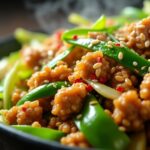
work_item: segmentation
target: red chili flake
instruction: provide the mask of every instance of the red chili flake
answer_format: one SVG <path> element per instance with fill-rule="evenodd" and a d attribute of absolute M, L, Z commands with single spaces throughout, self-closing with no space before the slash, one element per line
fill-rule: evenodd
<path fill-rule="evenodd" d="M 62 43 L 58 43 L 57 48 L 55 49 L 60 49 L 62 47 Z"/>
<path fill-rule="evenodd" d="M 100 77 L 99 82 L 100 83 L 104 84 L 105 82 L 106 84 L 107 78 L 105 77 Z"/>
<path fill-rule="evenodd" d="M 93 87 L 92 86 L 88 84 L 86 87 L 86 90 L 89 92 L 93 90 Z"/>
<path fill-rule="evenodd" d="M 91 74 L 89 78 L 92 80 L 97 80 L 97 78 L 95 74 Z"/>
<path fill-rule="evenodd" d="M 116 90 L 119 92 L 124 92 L 125 89 L 123 88 L 125 87 L 119 86 L 115 88 L 117 89 Z"/>
<path fill-rule="evenodd" d="M 26 112 L 27 108 L 26 107 L 22 107 L 22 111 Z"/>
<path fill-rule="evenodd" d="M 61 38 L 63 31 L 61 30 L 59 31 L 58 31 L 55 33 L 57 40 L 61 40 Z"/>
<path fill-rule="evenodd" d="M 85 82 L 82 80 L 84 79 L 78 78 L 80 79 L 77 79 L 73 82 L 76 83 Z"/>
<path fill-rule="evenodd" d="M 79 39 L 78 38 L 77 34 L 76 36 L 75 34 L 72 39 L 75 40 Z"/>
<path fill-rule="evenodd" d="M 120 47 L 120 43 L 115 43 L 115 47 L 116 46 Z"/>
<path fill-rule="evenodd" d="M 97 62 L 100 63 L 102 62 L 102 57 L 97 57 Z"/>

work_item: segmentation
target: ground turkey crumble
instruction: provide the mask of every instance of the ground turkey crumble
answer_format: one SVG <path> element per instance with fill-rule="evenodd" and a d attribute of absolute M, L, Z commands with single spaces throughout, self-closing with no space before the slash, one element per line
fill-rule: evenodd
<path fill-rule="evenodd" d="M 39 107 L 39 102 L 37 101 L 33 101 L 35 102 L 25 102 L 23 105 L 19 106 L 15 106 L 10 109 L 11 110 L 6 111 L 4 115 L 5 115 L 6 120 L 8 124 L 11 124 L 30 125 L 35 121 L 41 122 L 42 120 L 42 115 L 43 109 L 40 105 Z"/>
<path fill-rule="evenodd" d="M 30 89 L 32 89 L 36 87 L 37 87 L 45 82 L 48 83 L 46 82 L 62 81 L 67 80 L 69 75 L 70 75 L 72 70 L 69 68 L 68 67 L 66 64 L 64 64 L 56 66 L 54 69 L 52 69 L 46 66 L 43 70 L 38 72 L 34 73 L 30 79 L 29 79 L 27 83 Z"/>
<path fill-rule="evenodd" d="M 72 147 L 76 146 L 82 148 L 86 148 L 90 147 L 90 145 L 86 139 L 83 133 L 81 132 L 75 132 L 77 133 L 72 133 L 67 135 L 66 137 L 62 137 L 61 139 L 61 143 L 65 145 L 71 146 Z"/>
<path fill-rule="evenodd" d="M 149 50 L 150 46 L 150 17 L 149 17 L 147 18 L 146 18 L 138 22 L 134 23 L 132 23 L 122 28 L 118 31 L 117 30 L 116 36 L 119 40 L 124 42 L 126 43 L 128 47 L 132 48 L 140 54 L 147 58 L 150 58 L 150 54 Z"/>
<path fill-rule="evenodd" d="M 141 98 L 146 100 L 150 100 L 150 72 L 148 75 L 147 73 L 144 77 L 142 82 L 140 86 L 140 96 Z"/>
<path fill-rule="evenodd" d="M 76 67 L 75 65 L 74 72 L 69 77 L 69 81 L 72 83 L 76 81 L 78 79 L 84 79 L 93 78 L 93 74 L 96 78 L 109 78 L 108 75 L 109 77 L 110 66 L 109 61 L 108 61 L 104 58 L 102 53 L 99 51 L 95 52 L 89 52 L 84 56 L 83 56 L 81 60 L 76 62 Z"/>
<path fill-rule="evenodd" d="M 138 95 L 136 91 L 130 91 L 123 93 L 119 98 L 114 100 L 114 107 L 115 107 L 112 117 L 113 115 L 113 118 L 118 125 L 123 126 L 127 129 L 126 130 L 134 131 L 143 129 L 144 126 L 142 118 L 141 118 L 139 110 L 141 109 L 141 101 L 138 97 Z"/>
<path fill-rule="evenodd" d="M 53 117 L 55 116 L 51 117 L 48 125 L 49 128 L 57 129 L 64 132 L 65 133 L 73 133 L 77 131 L 78 130 L 73 120 L 69 120 L 65 121 L 62 120 L 58 117 Z"/>
<path fill-rule="evenodd" d="M 52 114 L 57 116 L 61 118 L 61 119 L 65 119 L 69 118 L 71 114 L 74 114 L 79 112 L 80 111 L 83 104 L 84 99 L 87 93 L 86 86 L 84 83 L 76 83 L 69 87 L 66 87 L 62 88 L 59 90 L 58 91 L 54 98 L 54 104 L 52 110 Z"/>
<path fill-rule="evenodd" d="M 144 77 L 144 79 L 141 84 L 140 87 L 141 87 L 140 94 L 138 95 L 137 91 L 133 90 L 128 91 L 123 93 L 120 97 L 114 100 L 114 110 L 112 115 L 116 123 L 121 126 L 124 126 L 127 131 L 135 131 L 140 130 L 144 128 L 144 122 L 149 120 L 150 118 L 150 100 L 147 93 L 142 91 L 146 89 L 145 88 L 149 87 L 150 83 L 149 76 L 150 78 L 150 74 L 146 74 Z M 141 96 L 142 98 L 146 98 L 143 100 L 138 97 Z M 142 92 L 142 97 L 141 95 Z"/>
<path fill-rule="evenodd" d="M 130 70 L 129 72 L 129 69 L 122 67 L 124 66 L 118 65 L 111 68 L 111 74 L 112 76 L 110 80 L 110 83 L 113 88 L 118 89 L 120 87 L 124 88 L 123 89 L 121 92 L 127 91 L 131 89 L 134 89 L 138 82 L 138 80 L 136 76 L 132 74 Z"/>

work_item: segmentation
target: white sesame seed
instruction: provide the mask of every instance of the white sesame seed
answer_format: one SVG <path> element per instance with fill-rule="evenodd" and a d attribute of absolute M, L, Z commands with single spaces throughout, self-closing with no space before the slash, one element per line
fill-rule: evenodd
<path fill-rule="evenodd" d="M 108 41 L 107 46 L 111 48 L 112 48 L 113 44 L 113 42 L 112 41 Z"/>
<path fill-rule="evenodd" d="M 111 48 L 114 46 L 107 44 L 108 47 Z"/>
<path fill-rule="evenodd" d="M 111 68 L 111 73 L 113 74 L 115 72 L 116 68 L 114 67 Z"/>
<path fill-rule="evenodd" d="M 93 69 L 96 69 L 101 67 L 102 65 L 102 63 L 96 63 L 93 65 Z"/>
<path fill-rule="evenodd" d="M 90 43 L 93 45 L 100 43 L 98 42 L 101 42 L 97 39 L 94 40 Z"/>
<path fill-rule="evenodd" d="M 139 64 L 135 61 L 133 61 L 133 66 L 137 66 Z"/>
<path fill-rule="evenodd" d="M 135 73 L 139 74 L 138 73 L 140 72 L 136 69 L 134 69 Z"/>
<path fill-rule="evenodd" d="M 44 80 L 45 85 L 47 83 L 49 83 L 49 80 Z"/>
<path fill-rule="evenodd" d="M 98 77 L 99 77 L 101 73 L 101 69 L 99 67 L 98 69 L 96 69 L 95 73 L 97 78 Z"/>
<path fill-rule="evenodd" d="M 78 114 L 76 118 L 79 119 L 82 117 L 82 114 L 79 114 L 79 116 Z"/>
<path fill-rule="evenodd" d="M 91 48 L 93 45 L 91 42 L 88 46 L 88 48 Z"/>
<path fill-rule="evenodd" d="M 115 80 L 119 82 L 123 82 L 124 80 L 123 76 L 117 75 L 115 76 Z"/>
<path fill-rule="evenodd" d="M 113 42 L 112 41 L 108 41 L 108 44 L 113 45 Z"/>
<path fill-rule="evenodd" d="M 145 41 L 146 38 L 144 34 L 142 32 L 140 35 L 141 40 L 144 41 Z"/>
<path fill-rule="evenodd" d="M 135 36 L 136 34 L 134 30 L 130 33 L 131 36 Z"/>
<path fill-rule="evenodd" d="M 119 60 L 122 60 L 123 58 L 123 53 L 121 52 L 119 52 L 118 57 Z"/>
<path fill-rule="evenodd" d="M 150 46 L 150 41 L 148 40 L 146 41 L 145 42 L 145 46 L 146 48 Z"/>
<path fill-rule="evenodd" d="M 121 126 L 119 128 L 120 131 L 125 132 L 125 127 Z"/>
<path fill-rule="evenodd" d="M 95 101 L 92 101 L 88 104 L 93 105 L 98 104 L 98 102 L 94 100 Z"/>
<path fill-rule="evenodd" d="M 132 83 L 130 79 L 128 77 L 127 79 L 126 77 L 125 82 L 128 86 L 132 86 Z"/>
<path fill-rule="evenodd" d="M 141 70 L 143 70 L 147 67 L 145 66 L 143 66 L 142 65 Z"/>

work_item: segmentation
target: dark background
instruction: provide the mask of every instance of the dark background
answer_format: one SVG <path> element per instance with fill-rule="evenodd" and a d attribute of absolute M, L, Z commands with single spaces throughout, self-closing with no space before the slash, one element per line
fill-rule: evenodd
<path fill-rule="evenodd" d="M 0 38 L 2 38 L 7 35 L 12 34 L 15 29 L 19 27 L 23 27 L 29 29 L 38 29 L 42 28 L 46 31 L 50 32 L 50 31 L 60 27 L 69 27 L 69 24 L 67 22 L 67 17 L 71 12 L 75 12 L 79 13 L 85 17 L 89 18 L 94 21 L 97 18 L 103 13 L 108 15 L 119 14 L 120 11 L 126 6 L 131 6 L 142 7 L 142 0 L 17 0 L 13 1 L 5 0 L 1 0 L 0 7 Z"/>

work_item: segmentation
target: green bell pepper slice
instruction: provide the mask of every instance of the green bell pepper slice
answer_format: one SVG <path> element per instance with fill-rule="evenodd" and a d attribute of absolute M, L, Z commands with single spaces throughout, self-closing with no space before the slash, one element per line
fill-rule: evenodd
<path fill-rule="evenodd" d="M 34 40 L 39 41 L 37 42 L 42 42 L 49 36 L 47 34 L 35 32 L 32 32 L 22 28 L 18 28 L 15 32 L 14 34 L 16 39 L 22 44 L 30 43 Z"/>
<path fill-rule="evenodd" d="M 106 17 L 103 15 L 98 19 L 97 20 L 92 26 L 92 29 L 102 29 L 106 27 Z"/>
<path fill-rule="evenodd" d="M 66 39 L 72 39 L 74 35 L 81 36 L 86 35 L 90 32 L 98 32 L 111 33 L 118 29 L 120 26 L 113 26 L 111 27 L 99 29 L 95 28 L 97 29 L 87 28 L 76 28 L 69 30 L 63 33 L 65 34 L 62 35 L 62 39 L 66 41 Z"/>
<path fill-rule="evenodd" d="M 58 141 L 59 139 L 65 135 L 66 134 L 60 131 L 48 128 L 41 127 L 43 128 L 34 127 L 27 125 L 13 125 L 12 127 L 20 131 L 31 134 L 32 135 L 39 137 L 43 139 L 50 140 Z"/>
<path fill-rule="evenodd" d="M 46 97 L 55 95 L 57 92 L 61 87 L 65 87 L 69 85 L 66 81 L 62 81 L 60 82 L 55 82 L 47 84 L 42 85 L 32 90 L 28 93 L 20 100 L 17 102 L 17 104 L 18 106 L 23 104 L 27 101 L 33 101 L 37 99 Z"/>
<path fill-rule="evenodd" d="M 83 133 L 91 145 L 96 148 L 107 150 L 126 150 L 128 146 L 130 141 L 128 136 L 123 132 L 119 130 L 117 125 L 114 122 L 112 118 L 105 113 L 103 109 L 99 104 L 95 97 L 91 95 L 89 95 L 86 100 L 86 103 L 81 113 L 82 116 L 79 119 L 78 117 L 75 119 L 75 123 L 81 132 L 83 132 Z"/>
<path fill-rule="evenodd" d="M 91 42 L 95 40 L 94 39 L 86 38 L 86 39 L 84 38 L 76 40 L 71 39 L 67 38 L 65 38 L 66 41 L 71 44 L 82 47 L 88 49 L 92 51 L 102 51 L 104 55 L 108 56 L 108 57 L 112 58 L 125 67 L 129 68 L 131 71 L 135 71 L 140 75 L 142 76 L 147 73 L 150 72 L 150 62 L 137 54 L 137 53 L 125 46 L 117 46 L 114 44 L 110 46 L 109 45 L 107 42 L 104 42 L 102 41 L 97 44 L 96 44 L 91 47 L 89 47 L 90 43 L 93 43 Z M 123 56 L 120 60 L 119 56 L 119 53 L 122 53 Z"/>
<path fill-rule="evenodd" d="M 3 94 L 3 98 L 4 100 L 3 101 L 4 109 L 8 109 L 11 108 L 12 104 L 11 99 L 12 93 L 15 87 L 16 82 L 17 84 L 18 78 L 18 72 L 20 68 L 20 61 L 19 61 L 17 62 L 16 62 L 12 69 L 8 72 L 4 80 L 4 85 Z"/>
<path fill-rule="evenodd" d="M 72 52 L 75 47 L 76 46 L 71 46 L 71 47 L 65 50 L 65 51 L 58 55 L 52 60 L 47 64 L 45 65 L 51 68 L 54 68 L 56 65 L 58 61 L 62 60 Z"/>

